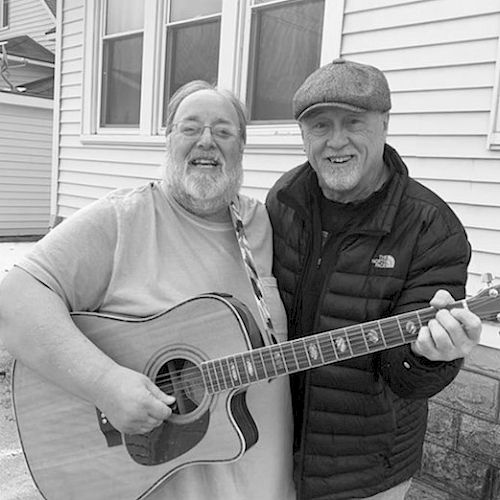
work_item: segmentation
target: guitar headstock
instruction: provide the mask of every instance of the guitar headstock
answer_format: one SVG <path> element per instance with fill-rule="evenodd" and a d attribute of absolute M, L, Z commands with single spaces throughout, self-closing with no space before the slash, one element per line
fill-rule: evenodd
<path fill-rule="evenodd" d="M 466 300 L 467 306 L 471 311 L 483 320 L 496 321 L 500 321 L 500 285 L 493 285 L 480 291 L 478 294 L 471 298 Z"/>

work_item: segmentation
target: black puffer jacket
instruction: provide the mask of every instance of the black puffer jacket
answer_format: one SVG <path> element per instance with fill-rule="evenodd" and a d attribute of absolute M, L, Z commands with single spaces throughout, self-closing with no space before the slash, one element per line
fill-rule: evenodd
<path fill-rule="evenodd" d="M 427 398 L 437 393 L 453 380 L 461 367 L 461 359 L 446 364 L 416 357 L 406 345 L 318 368 L 293 376 L 292 383 L 295 425 L 295 473 L 299 499 L 341 499 L 366 497 L 388 489 L 411 477 L 419 468 L 427 419 Z M 316 313 L 314 332 L 330 330 L 427 307 L 430 299 L 438 288 L 445 288 L 457 299 L 464 298 L 467 266 L 470 258 L 470 248 L 464 229 L 455 215 L 439 197 L 417 182 L 409 178 L 407 168 L 395 150 L 386 145 L 384 160 L 393 172 L 384 202 L 378 206 L 369 220 L 328 241 L 323 250 L 321 267 L 324 277 Z M 306 163 L 283 175 L 269 193 L 267 203 L 274 231 L 274 271 L 288 315 L 290 339 L 301 335 L 299 324 L 302 289 L 321 245 L 321 232 L 318 203 L 319 190 L 316 176 L 310 164 Z"/>

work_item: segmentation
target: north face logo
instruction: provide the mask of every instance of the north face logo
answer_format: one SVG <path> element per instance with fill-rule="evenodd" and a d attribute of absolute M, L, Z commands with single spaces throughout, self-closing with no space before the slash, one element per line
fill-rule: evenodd
<path fill-rule="evenodd" d="M 391 269 L 395 267 L 395 258 L 391 255 L 379 255 L 378 258 L 375 258 L 371 260 L 375 267 L 380 268 L 382 268 Z"/>

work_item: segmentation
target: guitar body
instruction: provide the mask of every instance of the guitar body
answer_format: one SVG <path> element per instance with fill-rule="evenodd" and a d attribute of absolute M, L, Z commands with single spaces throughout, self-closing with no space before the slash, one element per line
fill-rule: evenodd
<path fill-rule="evenodd" d="M 245 390 L 208 391 L 202 384 L 203 378 L 200 363 L 262 346 L 262 340 L 255 322 L 244 306 L 233 298 L 211 294 L 206 294 L 189 300 L 164 313 L 145 319 L 128 319 L 89 313 L 77 313 L 73 315 L 74 322 L 89 339 L 118 363 L 147 375 L 162 388 L 161 380 L 169 380 L 166 391 L 176 393 L 177 405 L 171 418 L 155 430 L 145 435 L 124 435 L 115 430 L 94 406 L 48 382 L 18 362 L 13 365 L 13 402 L 20 439 L 32 477 L 43 496 L 49 500 L 135 500 L 144 498 L 176 471 L 191 464 L 235 461 L 257 440 L 257 429 L 245 405 Z"/>

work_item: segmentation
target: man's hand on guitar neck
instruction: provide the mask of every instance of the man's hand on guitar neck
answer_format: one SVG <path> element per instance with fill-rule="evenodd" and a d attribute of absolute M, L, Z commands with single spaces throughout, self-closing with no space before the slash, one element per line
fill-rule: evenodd
<path fill-rule="evenodd" d="M 480 319 L 467 309 L 456 308 L 449 310 L 445 308 L 455 300 L 446 290 L 438 290 L 429 304 L 438 310 L 435 319 L 430 320 L 427 326 L 422 327 L 415 342 L 411 344 L 411 349 L 416 355 L 421 356 L 433 361 L 450 361 L 466 356 L 479 341 L 482 327 Z"/>
<path fill-rule="evenodd" d="M 96 394 L 98 394 L 96 404 L 100 411 L 105 414 L 107 418 L 115 428 L 124 433 L 131 434 L 141 434 L 149 432 L 169 418 L 172 412 L 169 406 L 175 403 L 175 398 L 162 392 L 149 378 L 142 374 L 119 365 L 109 370 L 97 381 Z"/>

